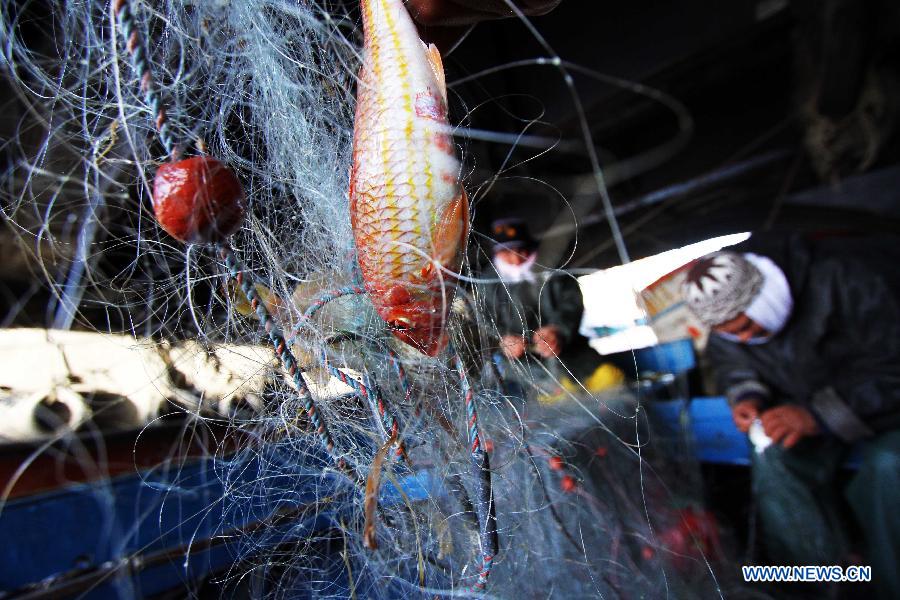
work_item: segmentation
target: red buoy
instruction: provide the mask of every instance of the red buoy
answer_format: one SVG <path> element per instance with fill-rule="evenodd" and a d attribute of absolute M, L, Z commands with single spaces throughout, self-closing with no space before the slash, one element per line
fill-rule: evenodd
<path fill-rule="evenodd" d="M 575 478 L 570 475 L 566 474 L 561 479 L 561 487 L 564 492 L 569 493 L 573 492 L 576 489 L 577 485 Z"/>
<path fill-rule="evenodd" d="M 243 221 L 246 209 L 245 196 L 240 182 L 231 170 L 215 159 L 207 156 L 196 156 L 164 164 L 156 172 L 153 191 L 153 206 L 156 217 L 163 229 L 173 237 L 183 242 L 207 244 L 222 242 L 238 230 Z"/>
<path fill-rule="evenodd" d="M 548 460 L 550 468 L 557 471 L 563 470 L 564 466 L 564 462 L 562 458 L 557 455 L 552 455 Z"/>

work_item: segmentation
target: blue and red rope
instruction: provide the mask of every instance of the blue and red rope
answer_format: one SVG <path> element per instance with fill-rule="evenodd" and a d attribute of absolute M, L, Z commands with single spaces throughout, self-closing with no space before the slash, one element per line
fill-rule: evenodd
<path fill-rule="evenodd" d="M 256 289 L 255 283 L 251 277 L 246 276 L 243 267 L 231 248 L 225 244 L 218 244 L 217 250 L 230 275 L 247 297 L 261 324 L 277 357 L 281 360 L 283 366 L 291 377 L 297 391 L 305 413 L 313 427 L 321 443 L 332 457 L 340 470 L 346 474 L 357 484 L 365 481 L 346 460 L 336 452 L 334 441 L 324 420 L 302 375 L 302 370 L 282 333 L 280 328 L 270 314 Z"/>
<path fill-rule="evenodd" d="M 217 243 L 216 248 L 230 276 L 240 287 L 256 313 L 274 351 L 291 377 L 300 398 L 304 412 L 314 428 L 319 440 L 340 470 L 360 486 L 365 481 L 337 450 L 324 418 L 321 414 L 302 375 L 302 371 L 279 327 L 259 297 L 252 275 L 246 271 L 228 243 Z M 145 101 L 152 109 L 154 116 L 154 124 L 161 142 L 172 159 L 179 153 L 169 125 L 166 108 L 154 80 L 145 44 L 139 32 L 129 0 L 116 0 L 113 4 L 114 17 L 118 20 L 125 43 L 132 60 L 132 65 L 139 78 Z"/>
<path fill-rule="evenodd" d="M 273 350 L 292 379 L 304 411 L 321 443 L 341 471 L 361 487 L 365 481 L 336 449 L 335 442 L 302 374 L 302 370 L 291 350 L 291 344 L 298 333 L 323 306 L 341 296 L 366 294 L 363 286 L 348 286 L 322 295 L 305 311 L 287 339 L 258 294 L 255 281 L 227 242 L 218 242 L 215 247 L 230 277 L 238 284 L 255 312 Z M 465 404 L 467 436 L 476 495 L 472 505 L 480 530 L 481 565 L 472 591 L 481 591 L 485 589 L 499 545 L 488 453 L 481 442 L 475 394 L 472 389 L 462 359 L 454 353 L 453 360 L 459 376 Z M 113 23 L 118 21 L 133 68 L 138 76 L 145 101 L 152 111 L 153 121 L 161 143 L 173 162 L 181 151 L 174 140 L 165 104 L 153 77 L 148 51 L 140 34 L 130 2 L 126 0 L 113 0 Z M 325 351 L 320 358 L 328 371 L 353 389 L 367 402 L 374 402 L 390 439 L 398 438 L 399 426 L 396 418 L 374 386 L 357 380 L 329 364 Z M 397 373 L 406 398 L 410 398 L 410 385 L 398 357 L 388 349 L 389 362 Z M 398 454 L 405 456 L 405 447 L 398 440 Z"/>
<path fill-rule="evenodd" d="M 400 438 L 400 431 L 399 424 L 394 413 L 390 410 L 384 397 L 370 381 L 362 382 L 350 376 L 344 371 L 331 365 L 324 349 L 321 354 L 321 362 L 328 373 L 352 389 L 367 404 L 374 405 L 387 434 L 383 442 L 393 438 L 397 438 L 397 445 L 396 454 L 408 461 L 408 456 L 405 444 Z"/>
<path fill-rule="evenodd" d="M 459 354 L 454 353 L 453 360 L 459 376 L 466 409 L 468 439 L 475 493 L 473 507 L 480 526 L 481 566 L 475 582 L 471 587 L 472 591 L 484 591 L 493 566 L 493 561 L 499 550 L 499 541 L 492 489 L 492 480 L 488 454 L 481 441 L 475 395 L 471 387 L 464 363 Z"/>
<path fill-rule="evenodd" d="M 176 158 L 179 153 L 179 148 L 174 139 L 168 119 L 167 109 L 153 76 L 147 48 L 142 37 L 139 33 L 137 23 L 129 0 L 115 0 L 113 4 L 114 15 L 118 20 L 127 50 L 131 58 L 132 66 L 138 76 L 145 103 L 150 107 L 153 117 L 153 122 L 160 140 L 168 155 L 172 158 Z"/>

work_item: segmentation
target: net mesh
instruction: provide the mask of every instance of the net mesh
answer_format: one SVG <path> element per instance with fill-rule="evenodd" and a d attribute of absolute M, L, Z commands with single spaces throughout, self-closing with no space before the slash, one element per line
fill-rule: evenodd
<path fill-rule="evenodd" d="M 9 161 L 3 192 L 4 217 L 50 294 L 47 318 L 56 328 L 129 333 L 140 345 L 180 349 L 167 355 L 176 367 L 202 353 L 204 362 L 268 342 L 263 330 L 267 317 L 282 331 L 315 402 L 315 420 L 287 363 L 252 353 L 262 376 L 251 413 L 209 415 L 201 407 L 169 402 L 159 412 L 186 411 L 226 426 L 228 434 L 209 451 L 225 493 L 213 506 L 221 532 L 239 531 L 231 568 L 217 576 L 223 585 L 273 597 L 411 597 L 447 595 L 498 597 L 710 597 L 723 589 L 697 539 L 679 567 L 659 533 L 678 524 L 680 493 L 672 490 L 683 477 L 668 458 L 649 454 L 650 433 L 636 398 L 625 392 L 599 397 L 576 393 L 554 407 L 537 406 L 531 379 L 512 393 L 490 357 L 497 330 L 477 291 L 460 290 L 449 325 L 460 361 L 426 357 L 394 341 L 359 286 L 347 197 L 355 86 L 362 42 L 358 20 L 343 3 L 320 1 L 126 1 L 127 23 L 107 2 L 4 2 L 2 17 L 6 71 L 24 111 L 15 136 L 4 144 Z M 178 243 L 158 228 L 150 204 L 153 172 L 171 155 L 212 155 L 236 172 L 248 196 L 248 218 L 225 252 Z M 480 444 L 491 457 L 490 473 L 500 546 L 486 590 L 481 592 L 487 512 L 478 504 L 485 471 L 472 467 L 471 407 L 478 405 Z M 383 471 L 380 495 L 367 520 L 365 479 Z M 539 64 L 556 70 L 572 85 L 567 65 L 551 56 Z M 404 449 L 376 459 L 395 432 Z M 331 442 L 316 434 L 317 420 L 326 425 Z M 478 279 L 466 266 L 462 275 Z"/>

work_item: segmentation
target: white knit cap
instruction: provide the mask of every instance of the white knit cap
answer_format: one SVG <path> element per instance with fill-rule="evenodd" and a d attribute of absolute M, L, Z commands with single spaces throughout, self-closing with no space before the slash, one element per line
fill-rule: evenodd
<path fill-rule="evenodd" d="M 764 256 L 746 252 L 743 256 L 763 275 L 763 284 L 755 298 L 743 312 L 751 319 L 769 332 L 767 338 L 773 336 L 783 329 L 791 314 L 793 307 L 793 299 L 787 279 L 783 271 L 770 259 Z"/>

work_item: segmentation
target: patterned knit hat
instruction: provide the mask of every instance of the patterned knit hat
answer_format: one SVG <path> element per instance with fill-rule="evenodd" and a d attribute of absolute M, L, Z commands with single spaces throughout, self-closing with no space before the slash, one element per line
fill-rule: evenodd
<path fill-rule="evenodd" d="M 746 310 L 759 293 L 764 283 L 763 275 L 754 265 L 740 254 L 728 251 L 720 251 L 702 257 L 691 267 L 682 286 L 682 294 L 689 308 L 703 323 L 711 327 L 727 322 Z"/>

